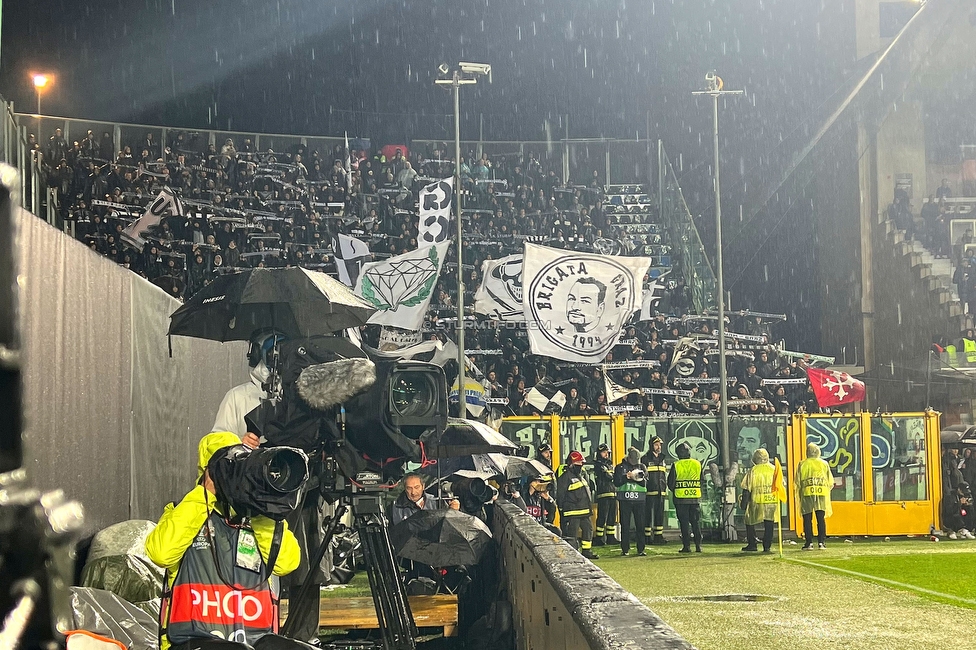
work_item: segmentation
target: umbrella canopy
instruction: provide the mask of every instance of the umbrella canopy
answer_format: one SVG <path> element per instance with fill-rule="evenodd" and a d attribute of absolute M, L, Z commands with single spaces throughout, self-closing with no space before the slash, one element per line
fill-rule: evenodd
<path fill-rule="evenodd" d="M 500 468 L 506 479 L 512 480 L 525 477 L 530 478 L 535 478 L 547 475 L 552 474 L 552 470 L 539 460 L 517 456 L 511 456 L 499 454 L 487 454 L 494 465 Z"/>
<path fill-rule="evenodd" d="M 538 460 L 495 453 L 487 453 L 440 459 L 434 464 L 421 468 L 418 472 L 431 476 L 447 477 L 452 475 L 469 476 L 476 476 L 485 480 L 500 476 L 508 480 L 513 480 L 525 477 L 535 478 L 552 473 L 552 470 Z M 462 474 L 467 471 L 471 474 Z"/>
<path fill-rule="evenodd" d="M 438 459 L 466 456 L 474 454 L 501 453 L 513 453 L 520 447 L 487 425 L 473 420 L 453 418 L 449 418 L 445 430 L 439 434 L 434 430 L 422 437 L 421 441 L 425 446 L 428 457 Z"/>
<path fill-rule="evenodd" d="M 472 454 L 470 455 L 439 459 L 434 463 L 423 467 L 417 472 L 433 477 L 440 477 L 445 478 L 461 472 L 470 472 L 485 480 L 494 477 L 504 475 L 504 467 L 493 461 L 492 457 L 501 455 L 497 454 Z"/>
<path fill-rule="evenodd" d="M 201 338 L 216 341 L 249 340 L 254 332 L 263 329 L 274 329 L 291 338 L 300 338 L 328 334 L 351 327 L 362 326 L 376 310 L 355 295 L 343 284 L 320 272 L 295 267 L 283 269 L 256 268 L 239 273 L 220 276 L 172 314 L 169 334 Z"/>
<path fill-rule="evenodd" d="M 976 446 L 976 426 L 968 425 L 951 425 L 940 431 L 940 441 L 942 445 Z"/>
<path fill-rule="evenodd" d="M 437 567 L 472 565 L 478 562 L 492 539 L 491 531 L 480 519 L 453 509 L 421 510 L 390 528 L 390 539 L 397 556 Z"/>

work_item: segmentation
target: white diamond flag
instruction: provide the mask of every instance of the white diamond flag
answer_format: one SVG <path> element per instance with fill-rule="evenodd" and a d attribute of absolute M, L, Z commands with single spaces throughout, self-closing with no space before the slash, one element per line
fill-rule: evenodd
<path fill-rule="evenodd" d="M 483 280 L 475 295 L 475 312 L 499 321 L 524 321 L 522 302 L 522 281 L 523 259 L 522 253 L 495 260 L 485 260 L 482 265 Z"/>
<path fill-rule="evenodd" d="M 421 247 L 448 240 L 450 235 L 449 229 L 453 196 L 454 179 L 452 177 L 433 182 L 424 187 L 419 194 L 419 233 L 418 242 Z"/>
<path fill-rule="evenodd" d="M 382 261 L 363 264 L 354 292 L 378 310 L 367 323 L 392 326 L 406 330 L 417 331 L 421 329 L 449 244 L 444 242 Z"/>
<path fill-rule="evenodd" d="M 618 340 L 623 325 L 635 310 L 641 291 L 643 278 L 651 263 L 651 258 L 639 257 L 605 256 L 551 248 L 525 243 L 523 270 L 523 311 L 529 324 L 528 335 L 532 353 L 572 362 L 595 363 L 602 360 Z"/>

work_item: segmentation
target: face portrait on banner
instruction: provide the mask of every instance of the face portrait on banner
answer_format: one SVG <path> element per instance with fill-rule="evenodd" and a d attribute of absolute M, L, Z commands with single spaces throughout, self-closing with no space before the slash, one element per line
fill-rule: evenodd
<path fill-rule="evenodd" d="M 567 319 L 577 333 L 588 333 L 598 328 L 606 309 L 606 298 L 607 288 L 605 284 L 594 278 L 579 278 L 572 286 L 569 291 L 567 301 Z"/>
<path fill-rule="evenodd" d="M 641 282 L 650 263 L 650 258 L 604 256 L 549 248 L 526 243 L 522 269 L 523 273 L 522 305 L 526 320 L 535 325 L 528 330 L 532 353 L 573 362 L 594 362 L 603 359 L 616 343 L 624 323 L 633 313 L 641 291 Z"/>

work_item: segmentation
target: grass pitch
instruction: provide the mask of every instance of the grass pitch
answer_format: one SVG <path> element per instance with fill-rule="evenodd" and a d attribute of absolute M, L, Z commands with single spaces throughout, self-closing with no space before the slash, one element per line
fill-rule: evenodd
<path fill-rule="evenodd" d="M 801 552 L 798 545 L 786 546 L 783 560 L 776 555 L 740 554 L 738 545 L 706 545 L 704 554 L 678 555 L 679 544 L 647 547 L 648 557 L 621 557 L 619 548 L 601 547 L 598 565 L 701 650 L 753 650 L 757 647 L 774 647 L 778 650 L 814 648 L 861 649 L 944 648 L 946 638 L 972 638 L 976 627 L 976 543 L 963 541 L 934 544 L 923 537 L 889 542 L 829 539 L 826 551 Z M 752 595 L 764 597 L 758 602 L 698 599 L 726 595 Z"/>

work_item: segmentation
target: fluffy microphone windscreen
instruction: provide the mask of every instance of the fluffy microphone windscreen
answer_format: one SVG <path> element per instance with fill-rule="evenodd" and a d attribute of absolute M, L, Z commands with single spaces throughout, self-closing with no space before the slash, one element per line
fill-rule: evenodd
<path fill-rule="evenodd" d="M 344 402 L 370 388 L 376 380 L 376 366 L 367 358 L 348 358 L 311 366 L 302 370 L 296 385 L 299 396 L 311 407 L 321 410 L 327 410 Z"/>

